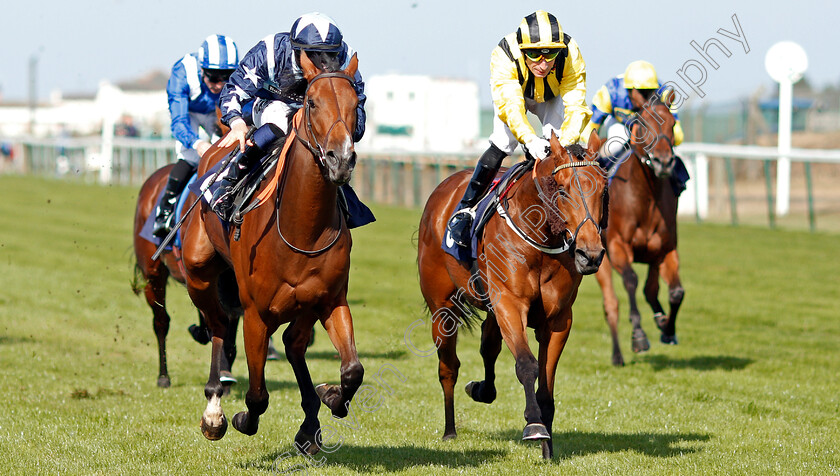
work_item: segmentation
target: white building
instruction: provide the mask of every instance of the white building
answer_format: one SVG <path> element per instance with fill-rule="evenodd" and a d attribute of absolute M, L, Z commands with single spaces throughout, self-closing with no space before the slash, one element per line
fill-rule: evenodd
<path fill-rule="evenodd" d="M 395 150 L 417 152 L 460 152 L 475 149 L 479 140 L 479 123 L 480 113 L 478 85 L 473 81 L 457 79 L 439 78 L 417 75 L 390 75 L 370 76 L 366 81 L 366 96 L 367 129 L 359 147 L 371 150 Z"/>
<path fill-rule="evenodd" d="M 119 122 L 122 116 L 131 116 L 135 126 L 145 131 L 145 135 L 158 134 L 168 137 L 169 123 L 168 105 L 165 89 L 167 77 L 163 72 L 154 72 L 135 81 L 113 84 L 106 80 L 101 81 L 96 95 L 72 95 L 64 96 L 61 91 L 53 91 L 48 101 L 36 104 L 33 121 L 33 109 L 26 103 L 10 103 L 0 102 L 0 136 L 12 137 L 30 134 L 30 124 L 34 124 L 31 134 L 39 137 L 65 135 L 81 136 L 100 134 L 104 118 Z"/>

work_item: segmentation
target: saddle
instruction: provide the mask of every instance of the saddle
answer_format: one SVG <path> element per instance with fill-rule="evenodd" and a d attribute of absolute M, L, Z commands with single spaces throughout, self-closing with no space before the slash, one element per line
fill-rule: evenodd
<path fill-rule="evenodd" d="M 508 199 L 508 192 L 516 181 L 533 168 L 536 163 L 532 158 L 515 164 L 500 177 L 494 180 L 489 190 L 476 206 L 475 216 L 470 233 L 471 239 L 470 248 L 458 246 L 447 233 L 441 244 L 441 248 L 456 259 L 465 263 L 470 263 L 477 259 L 477 247 L 478 241 L 482 236 L 485 225 L 496 212 L 497 205 Z"/>

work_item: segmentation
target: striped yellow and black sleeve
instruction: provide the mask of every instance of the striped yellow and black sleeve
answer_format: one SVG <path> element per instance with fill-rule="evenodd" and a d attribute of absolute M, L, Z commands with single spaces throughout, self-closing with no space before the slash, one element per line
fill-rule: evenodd
<path fill-rule="evenodd" d="M 586 66 L 576 41 L 572 38 L 568 44 L 568 55 L 566 59 L 560 88 L 560 92 L 564 105 L 564 118 L 559 137 L 560 142 L 563 146 L 575 143 L 581 138 L 581 132 L 588 122 L 592 111 L 586 106 Z"/>
<path fill-rule="evenodd" d="M 522 86 L 524 79 L 517 63 L 522 56 L 517 47 L 510 45 L 516 45 L 516 34 L 510 34 L 503 39 L 491 54 L 490 75 L 491 94 L 497 115 L 510 129 L 513 134 L 520 143 L 525 143 L 534 138 L 536 134 L 526 117 L 525 101 Z"/>

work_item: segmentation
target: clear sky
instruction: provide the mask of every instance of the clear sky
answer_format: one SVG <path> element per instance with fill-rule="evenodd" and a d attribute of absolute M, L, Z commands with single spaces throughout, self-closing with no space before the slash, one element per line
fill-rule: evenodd
<path fill-rule="evenodd" d="M 186 2 L 179 0 L 9 0 L 0 9 L 3 19 L 0 35 L 0 82 L 5 100 L 25 100 L 28 96 L 28 58 L 38 56 L 37 92 L 43 100 L 56 88 L 68 93 L 94 93 L 100 80 L 129 80 L 156 68 L 168 71 L 174 61 L 197 48 L 207 34 L 218 33 L 233 37 L 243 54 L 266 35 L 288 30 L 297 15 L 316 10 L 332 16 L 344 33 L 346 41 L 358 51 L 363 76 L 389 73 L 418 74 L 473 79 L 481 85 L 481 104 L 489 104 L 489 53 L 504 35 L 515 31 L 523 15 L 542 8 L 557 16 L 565 32 L 576 38 L 588 67 L 587 101 L 608 78 L 622 72 L 630 61 L 643 58 L 655 64 L 662 81 L 674 80 L 697 100 L 698 96 L 677 73 L 695 59 L 705 70 L 704 101 L 718 103 L 746 97 L 762 84 L 768 92 L 775 86 L 763 67 L 765 53 L 777 40 L 797 41 L 808 52 L 809 66 L 806 76 L 813 85 L 840 84 L 840 27 L 840 2 L 833 0 L 772 1 L 750 0 L 657 1 L 649 0 L 553 2 L 522 0 L 332 0 L 299 2 L 272 0 L 252 0 Z M 732 54 L 728 57 L 713 45 L 709 50 L 719 69 L 712 68 L 690 44 L 692 40 L 703 46 L 711 38 L 717 38 Z M 738 34 L 732 16 L 736 15 L 750 52 L 740 43 L 717 32 L 721 29 Z M 688 66 L 684 73 L 698 81 L 703 73 L 697 66 Z"/>

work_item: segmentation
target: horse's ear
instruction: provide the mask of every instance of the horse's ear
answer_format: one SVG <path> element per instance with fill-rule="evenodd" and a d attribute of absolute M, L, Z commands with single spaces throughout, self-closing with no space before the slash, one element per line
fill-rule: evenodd
<path fill-rule="evenodd" d="M 305 78 L 308 82 L 312 80 L 318 73 L 318 69 L 310 59 L 307 54 L 305 50 L 300 50 L 300 64 Z"/>
<path fill-rule="evenodd" d="M 628 95 L 630 100 L 634 107 L 639 110 L 643 108 L 646 102 L 640 91 L 636 89 L 628 89 Z"/>
<path fill-rule="evenodd" d="M 595 160 L 601 146 L 603 142 L 600 138 L 596 130 L 592 130 L 592 131 L 588 140 L 587 155 L 587 160 Z"/>
<path fill-rule="evenodd" d="M 344 73 L 351 77 L 355 77 L 355 75 L 358 69 L 358 60 L 357 55 L 358 54 L 354 53 L 350 61 L 348 67 L 344 71 Z"/>
<path fill-rule="evenodd" d="M 564 161 L 568 161 L 567 153 L 564 147 L 560 143 L 558 138 L 554 130 L 552 129 L 550 134 L 549 141 L 552 154 L 556 157 L 555 161 L 560 161 L 559 165 Z"/>

